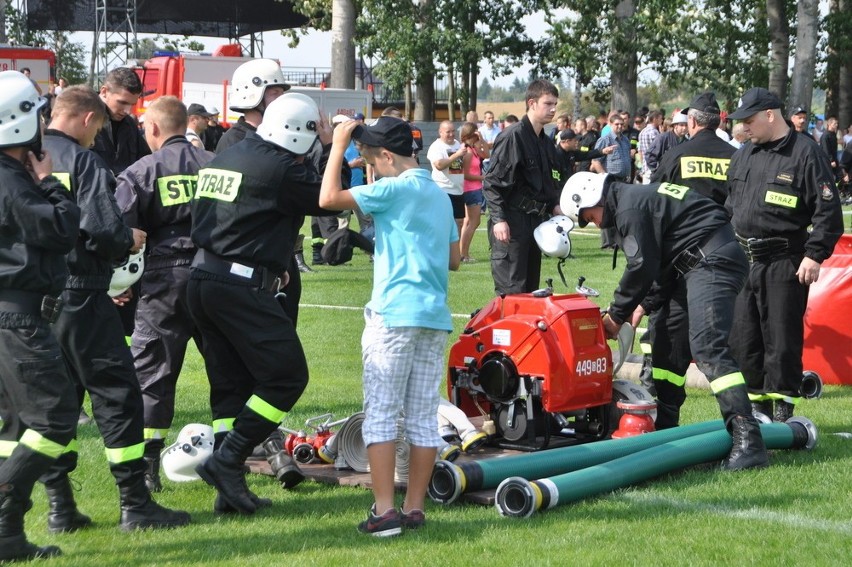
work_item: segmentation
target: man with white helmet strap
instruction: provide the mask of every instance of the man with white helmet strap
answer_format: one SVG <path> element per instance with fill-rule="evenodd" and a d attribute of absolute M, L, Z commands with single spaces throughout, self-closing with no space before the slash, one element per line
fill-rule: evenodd
<path fill-rule="evenodd" d="M 220 153 L 225 149 L 235 144 L 245 138 L 248 132 L 254 132 L 263 119 L 264 112 L 271 102 L 290 89 L 290 85 L 285 82 L 280 66 L 276 61 L 269 59 L 255 59 L 240 65 L 234 72 L 230 88 L 230 109 L 244 114 L 236 124 L 226 131 L 221 137 L 216 147 L 216 153 Z"/>
<path fill-rule="evenodd" d="M 145 483 L 142 398 L 130 351 L 125 340 L 120 316 L 108 294 L 113 266 L 128 255 L 141 249 L 147 237 L 144 231 L 125 225 L 114 197 L 116 181 L 106 163 L 96 154 L 88 149 L 106 118 L 105 107 L 95 92 L 85 85 L 68 87 L 55 101 L 51 123 L 45 133 L 44 145 L 54 156 L 54 170 L 81 208 L 80 232 L 76 247 L 68 256 L 69 275 L 61 297 L 66 305 L 52 328 L 61 345 L 64 359 L 81 394 L 85 390 L 91 397 L 93 414 L 104 442 L 108 465 L 119 489 L 121 529 L 174 527 L 190 523 L 189 513 L 165 508 L 154 502 Z M 77 510 L 68 476 L 77 466 L 77 451 L 66 451 L 43 479 L 47 490 L 49 503 L 48 526 L 52 532 L 76 531 L 89 525 L 91 520 Z M 76 400 L 82 408 L 82 395 Z"/>
<path fill-rule="evenodd" d="M 725 211 L 709 198 L 686 186 L 667 183 L 632 185 L 614 181 L 608 174 L 576 173 L 566 184 L 560 197 L 563 213 L 583 227 L 591 221 L 601 228 L 614 228 L 619 246 L 626 256 L 628 263 L 603 322 L 607 336 L 615 339 L 624 322 L 636 323 L 642 312 L 637 309 L 655 281 L 663 284 L 675 278 L 682 278 L 685 286 L 691 351 L 699 368 L 709 379 L 727 428 L 733 438 L 733 447 L 722 466 L 729 470 L 766 466 L 768 458 L 758 424 L 752 414 L 744 378 L 731 354 L 728 342 L 736 297 L 745 280 L 749 263 L 736 240 Z"/>
<path fill-rule="evenodd" d="M 51 173 L 53 164 L 49 154 L 41 155 L 40 113 L 48 101 L 38 95 L 30 80 L 18 71 L 0 72 L 0 115 L 5 116 L 0 126 L 0 213 L 3 229 L 0 233 L 0 408 L 4 420 L 0 442 L 0 562 L 56 555 L 61 551 L 55 546 L 39 547 L 27 541 L 24 531 L 24 515 L 31 505 L 30 496 L 35 483 L 74 439 L 77 415 L 74 388 L 60 355 L 60 347 L 48 327 L 57 310 L 56 297 L 61 291 L 68 273 L 64 255 L 74 248 L 79 230 L 80 212 L 71 195 Z"/>
<path fill-rule="evenodd" d="M 337 213 L 318 207 L 321 174 L 305 156 L 319 136 L 326 159 L 332 138 L 331 128 L 321 117 L 316 104 L 300 95 L 287 93 L 270 104 L 259 127 L 242 142 L 220 153 L 208 166 L 200 170 L 195 198 L 192 202 L 192 240 L 199 249 L 193 261 L 188 291 L 189 309 L 202 335 L 202 350 L 211 387 L 211 404 L 218 449 L 198 471 L 202 478 L 220 491 L 215 510 L 252 514 L 262 502 L 245 485 L 243 464 L 255 446 L 276 430 L 279 423 L 300 397 L 308 381 L 307 363 L 293 323 L 277 300 L 278 291 L 287 283 L 286 271 L 305 215 L 328 215 Z M 339 174 L 348 182 L 349 169 L 345 165 Z"/>

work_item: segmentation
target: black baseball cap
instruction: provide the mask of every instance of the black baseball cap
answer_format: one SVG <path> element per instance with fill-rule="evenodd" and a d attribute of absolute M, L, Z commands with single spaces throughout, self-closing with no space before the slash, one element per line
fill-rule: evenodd
<path fill-rule="evenodd" d="M 698 111 L 714 114 L 720 114 L 720 108 L 715 97 L 715 93 L 711 92 L 705 92 L 696 96 L 687 107 L 681 110 L 681 114 L 688 114 L 689 109 L 694 109 Z"/>
<path fill-rule="evenodd" d="M 196 115 L 202 117 L 209 118 L 216 115 L 217 113 L 208 112 L 206 108 L 202 105 L 197 103 L 193 103 L 189 105 L 187 111 L 187 115 L 192 116 Z"/>
<path fill-rule="evenodd" d="M 560 131 L 559 136 L 560 141 L 567 140 L 572 140 L 576 138 L 576 133 L 571 129 L 569 128 L 564 130 Z"/>
<path fill-rule="evenodd" d="M 808 114 L 808 112 L 804 107 L 800 106 L 795 106 L 792 110 L 789 115 L 792 116 L 799 114 Z"/>
<path fill-rule="evenodd" d="M 770 109 L 780 109 L 782 105 L 781 101 L 776 95 L 764 88 L 756 87 L 745 92 L 739 101 L 738 108 L 726 118 L 730 120 L 742 120 L 751 116 L 760 111 Z"/>
<path fill-rule="evenodd" d="M 383 148 L 395 154 L 408 157 L 412 156 L 413 150 L 413 138 L 411 129 L 407 122 L 401 119 L 388 116 L 382 116 L 369 126 L 361 125 L 356 126 L 351 134 L 353 138 L 366 145 Z"/>

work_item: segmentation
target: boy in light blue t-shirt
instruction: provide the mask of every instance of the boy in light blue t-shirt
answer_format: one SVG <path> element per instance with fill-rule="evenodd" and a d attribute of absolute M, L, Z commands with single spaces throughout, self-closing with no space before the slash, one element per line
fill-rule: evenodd
<path fill-rule="evenodd" d="M 376 233 L 373 292 L 365 310 L 365 329 L 362 336 L 363 380 L 365 419 L 362 430 L 369 458 L 375 503 L 367 519 L 358 526 L 360 531 L 377 536 L 398 535 L 403 528 L 417 528 L 425 522 L 423 505 L 438 446 L 443 444 L 437 425 L 438 389 L 445 372 L 443 353 L 452 324 L 447 302 L 448 272 L 459 268 L 458 234 L 449 199 L 411 155 L 412 141 L 411 128 L 404 120 L 382 116 L 371 126 L 362 126 L 353 120 L 336 127 L 326 171 L 338 171 L 351 138 L 355 139 L 361 154 L 382 178 L 372 184 L 343 190 L 339 176 L 324 175 L 319 205 L 332 209 L 357 209 L 373 217 Z M 408 484 L 404 502 L 398 511 L 394 504 L 394 475 L 398 416 L 405 412 L 405 434 L 411 445 Z"/>

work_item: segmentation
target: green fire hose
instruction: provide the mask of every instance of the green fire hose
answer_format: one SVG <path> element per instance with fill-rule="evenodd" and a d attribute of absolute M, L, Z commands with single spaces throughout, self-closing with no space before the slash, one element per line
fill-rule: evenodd
<path fill-rule="evenodd" d="M 436 463 L 428 489 L 429 496 L 436 502 L 447 504 L 454 502 L 465 492 L 493 488 L 509 477 L 520 477 L 528 479 L 544 478 L 577 470 L 596 465 L 668 442 L 714 431 L 724 431 L 723 420 L 714 420 L 635 436 L 518 455 L 457 463 L 441 460 Z"/>
<path fill-rule="evenodd" d="M 520 477 L 509 477 L 500 484 L 496 493 L 496 506 L 502 515 L 514 517 L 529 517 L 538 510 L 568 503 L 646 480 L 679 469 L 724 458 L 731 451 L 732 439 L 726 430 L 720 430 L 672 441 L 601 464 L 552 477 L 530 481 Z M 812 422 L 802 417 L 793 417 L 785 423 L 761 424 L 761 432 L 767 449 L 811 449 L 816 445 L 817 431 Z"/>

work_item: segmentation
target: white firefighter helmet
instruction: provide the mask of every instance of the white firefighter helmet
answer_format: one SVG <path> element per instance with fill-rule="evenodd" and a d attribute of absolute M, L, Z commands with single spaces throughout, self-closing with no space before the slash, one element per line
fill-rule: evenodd
<path fill-rule="evenodd" d="M 143 244 L 142 248 L 137 252 L 129 255 L 127 260 L 121 265 L 114 268 L 110 283 L 108 294 L 111 298 L 120 295 L 138 281 L 142 276 L 144 269 L 144 261 L 145 245 Z"/>
<path fill-rule="evenodd" d="M 272 143 L 298 155 L 306 154 L 317 139 L 320 116 L 316 103 L 307 96 L 296 93 L 287 93 L 270 103 L 264 114 L 263 120 L 257 129 L 257 134 L 262 138 Z"/>
<path fill-rule="evenodd" d="M 589 172 L 578 172 L 570 177 L 564 186 L 561 193 L 560 206 L 562 212 L 582 228 L 588 224 L 580 219 L 580 209 L 594 207 L 600 202 L 608 174 L 601 174 Z"/>
<path fill-rule="evenodd" d="M 272 59 L 254 59 L 239 66 L 234 72 L 231 84 L 229 109 L 236 111 L 250 110 L 258 107 L 262 102 L 266 89 L 271 86 L 280 86 L 286 91 L 291 87 L 285 81 L 280 65 Z"/>
<path fill-rule="evenodd" d="M 30 79 L 18 71 L 2 71 L 0 75 L 0 147 L 26 146 L 35 142 L 40 135 L 40 110 L 47 104 L 47 100 L 39 95 Z"/>
<path fill-rule="evenodd" d="M 200 479 L 199 475 L 195 471 L 196 466 L 204 463 L 214 452 L 214 436 L 213 429 L 210 425 L 193 423 L 185 426 L 179 433 L 175 442 L 164 450 L 161 454 L 161 460 L 164 473 L 171 480 L 177 482 L 186 482 Z"/>
<path fill-rule="evenodd" d="M 544 254 L 550 257 L 565 259 L 569 257 L 571 250 L 571 243 L 569 235 L 570 231 L 574 228 L 574 223 L 568 216 L 562 215 L 557 215 L 543 222 L 536 227 L 534 231 L 534 237 L 538 246 Z"/>

